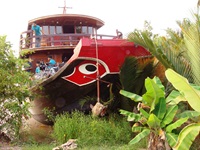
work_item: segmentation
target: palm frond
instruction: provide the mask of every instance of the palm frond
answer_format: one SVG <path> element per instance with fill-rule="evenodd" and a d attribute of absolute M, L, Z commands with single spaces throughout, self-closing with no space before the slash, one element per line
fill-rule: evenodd
<path fill-rule="evenodd" d="M 187 77 L 189 81 L 192 80 L 191 75 L 190 63 L 189 62 L 186 58 L 186 50 L 183 39 L 183 36 L 179 33 L 169 29 L 167 30 L 168 36 L 169 37 L 163 37 L 155 36 L 146 29 L 142 31 L 136 30 L 128 35 L 128 40 L 133 42 L 144 47 L 164 65 L 166 69 L 170 68 L 174 70 L 185 77 Z"/>
<path fill-rule="evenodd" d="M 187 49 L 186 54 L 187 52 L 188 59 L 190 63 L 191 69 L 191 71 L 193 75 L 194 83 L 198 85 L 200 85 L 200 75 L 199 77 L 200 71 L 200 30 L 199 32 L 200 28 L 199 15 L 195 14 L 197 15 L 194 14 L 195 20 L 195 22 L 191 22 L 190 20 L 185 20 L 181 23 L 182 22 L 178 22 L 178 23 L 182 30 L 184 38 L 184 42 Z"/>

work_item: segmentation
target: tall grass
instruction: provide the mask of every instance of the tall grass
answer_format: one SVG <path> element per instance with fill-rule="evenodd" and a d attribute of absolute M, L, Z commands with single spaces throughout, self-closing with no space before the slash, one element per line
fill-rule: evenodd
<path fill-rule="evenodd" d="M 76 111 L 71 114 L 67 113 L 62 115 L 57 116 L 56 119 L 53 129 L 53 131 L 52 135 L 55 140 L 60 143 L 62 143 L 66 142 L 70 139 L 77 139 L 78 147 L 93 146 L 103 145 L 110 146 L 118 144 L 118 145 L 123 144 L 128 144 L 128 143 L 131 139 L 131 134 L 132 134 L 130 125 L 126 120 L 126 119 L 121 116 L 115 114 L 106 118 L 93 118 L 89 115 L 85 115 L 80 112 Z"/>

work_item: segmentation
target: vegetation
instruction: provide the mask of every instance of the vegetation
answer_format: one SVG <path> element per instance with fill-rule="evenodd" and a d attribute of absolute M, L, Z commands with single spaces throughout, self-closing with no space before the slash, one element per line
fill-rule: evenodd
<path fill-rule="evenodd" d="M 19 130 L 22 124 L 22 118 L 28 115 L 28 110 L 29 104 L 26 99 L 26 98 L 31 96 L 31 94 L 29 90 L 29 86 L 31 82 L 29 73 L 22 71 L 23 67 L 26 63 L 27 62 L 23 60 L 15 57 L 14 53 L 11 49 L 11 45 L 10 43 L 6 41 L 6 36 L 0 36 L 0 94 L 0 109 L 1 107 L 0 116 L 0 133 L 6 133 L 9 138 L 14 139 L 20 138 L 19 137 Z"/>
<path fill-rule="evenodd" d="M 94 118 L 90 115 L 85 115 L 80 112 L 76 111 L 71 114 L 66 113 L 57 117 L 53 129 L 53 137 L 61 144 L 68 141 L 70 139 L 77 139 L 79 147 L 91 146 L 91 147 L 95 145 L 97 146 L 104 145 L 109 145 L 111 146 L 116 144 L 127 144 L 131 137 L 131 129 L 130 124 L 126 122 L 125 118 L 123 118 L 118 115 L 114 115 L 110 116 L 107 118 Z"/>
<path fill-rule="evenodd" d="M 129 89 L 127 90 L 121 90 L 121 94 L 133 100 L 137 103 L 139 102 L 139 108 L 138 113 L 134 108 L 134 112 L 124 110 L 120 110 L 122 114 L 127 116 L 129 121 L 133 121 L 135 123 L 133 126 L 133 132 L 138 132 L 137 136 L 130 141 L 130 143 L 134 144 L 144 137 L 149 135 L 148 144 L 148 149 L 167 149 L 167 144 L 169 144 L 168 150 L 171 147 L 176 150 L 181 149 L 189 149 L 195 139 L 200 131 L 199 116 L 200 112 L 199 105 L 199 87 L 200 83 L 199 68 L 199 55 L 199 41 L 200 37 L 199 30 L 200 25 L 199 18 L 200 18 L 199 13 L 197 10 L 197 14 L 194 13 L 194 20 L 193 22 L 188 19 L 184 19 L 182 22 L 178 21 L 177 22 L 181 29 L 181 31 L 174 31 L 170 29 L 166 30 L 167 36 L 152 35 L 152 27 L 146 21 L 144 30 L 136 30 L 128 35 L 128 40 L 142 46 L 151 52 L 152 56 L 154 57 L 167 69 L 166 76 L 169 82 L 166 82 L 165 86 L 160 87 L 160 82 L 146 78 L 145 83 L 146 93 L 143 93 L 136 91 L 139 80 L 134 80 L 137 79 L 144 78 L 145 69 L 141 70 L 141 65 L 136 62 L 132 63 L 132 67 L 126 68 L 129 72 L 124 72 L 124 69 L 120 72 L 122 85 L 124 85 L 123 89 Z M 131 83 L 123 79 L 123 75 L 127 77 L 136 83 L 131 86 Z M 180 113 L 182 109 L 176 106 L 184 105 L 184 113 L 174 116 L 176 113 Z M 132 57 L 128 62 L 135 61 Z M 192 83 L 199 86 L 190 85 L 190 83 Z M 190 107 L 186 109 L 188 103 Z M 173 111 L 171 113 L 167 112 L 171 110 Z M 199 11 L 199 2 L 198 4 L 198 9 Z M 149 66 L 152 64 L 150 61 Z M 147 76 L 150 77 L 151 73 Z M 147 109 L 143 109 L 144 106 Z"/>
<path fill-rule="evenodd" d="M 86 116 L 79 112 L 68 113 L 55 117 L 53 129 L 52 137 L 56 142 L 50 141 L 46 144 L 40 144 L 30 138 L 26 145 L 22 147 L 27 150 L 30 149 L 51 149 L 57 145 L 66 142 L 70 139 L 77 139 L 79 149 L 112 149 L 133 149 L 132 145 L 127 145 L 127 143 L 131 144 L 135 144 L 144 139 L 141 145 L 133 148 L 138 149 L 147 145 L 149 149 L 170 149 L 171 147 L 176 150 L 190 149 L 200 130 L 199 118 L 200 114 L 200 78 L 199 74 L 200 70 L 200 60 L 199 55 L 200 40 L 199 28 L 200 30 L 199 2 L 198 5 L 197 14 L 194 13 L 194 22 L 187 19 L 177 22 L 182 31 L 174 31 L 170 29 L 166 30 L 167 36 L 161 36 L 152 34 L 152 28 L 148 22 L 145 22 L 145 26 L 144 30 L 136 30 L 128 35 L 128 40 L 142 46 L 151 52 L 152 57 L 146 58 L 127 58 L 121 69 L 120 76 L 122 87 L 121 94 L 125 96 L 121 101 L 122 105 L 127 109 L 132 111 L 121 110 L 120 113 L 127 116 L 129 121 L 133 124 L 132 129 L 129 123 L 124 120 L 125 118 L 114 114 L 106 118 L 93 118 L 89 115 Z M 10 43 L 6 42 L 6 36 L 0 36 L 0 105 L 1 109 L 0 116 L 0 133 L 6 133 L 11 139 L 19 139 L 19 130 L 22 124 L 22 119 L 29 114 L 28 110 L 29 104 L 26 100 L 27 97 L 31 98 L 29 87 L 31 83 L 30 74 L 22 70 L 27 61 L 15 57 L 11 47 Z M 155 76 L 161 74 L 161 71 L 155 74 L 161 68 L 168 71 L 164 72 L 168 81 L 166 81 L 164 76 L 159 76 L 161 82 L 158 78 L 150 79 Z M 181 110 L 181 104 L 189 104 L 189 108 Z M 138 110 L 134 109 L 134 112 L 132 112 L 134 104 L 138 104 Z M 148 136 L 148 144 L 146 144 L 146 137 Z M 133 135 L 132 131 L 138 133 Z M 129 98 L 133 100 L 128 102 Z"/>
<path fill-rule="evenodd" d="M 43 140 L 37 141 L 30 135 L 23 133 L 25 138 L 21 146 L 25 150 L 40 149 L 44 150 L 48 150 L 58 146 L 66 142 L 70 139 L 77 139 L 78 149 L 85 150 L 91 149 L 90 150 L 100 149 L 104 150 L 113 150 L 111 149 L 120 150 L 136 150 L 146 147 L 146 138 L 139 143 L 134 148 L 130 145 L 128 145 L 129 140 L 134 136 L 131 131 L 131 127 L 124 117 L 118 114 L 112 114 L 111 116 L 107 116 L 107 118 L 94 118 L 90 115 L 85 115 L 81 112 L 76 111 L 71 114 L 67 113 L 56 117 L 56 121 L 54 126 L 52 132 L 48 132 L 38 133 Z"/>
<path fill-rule="evenodd" d="M 152 53 L 151 54 L 159 60 L 166 69 L 170 68 L 172 69 L 189 80 L 189 82 L 199 85 L 200 81 L 199 76 L 196 72 L 199 70 L 199 52 L 198 45 L 200 44 L 198 39 L 199 39 L 197 30 L 198 30 L 200 25 L 198 19 L 199 17 L 196 13 L 196 22 L 190 22 L 192 21 L 186 19 L 182 22 L 178 21 L 177 22 L 181 29 L 181 31 L 174 31 L 171 29 L 167 29 L 166 32 L 167 35 L 165 36 L 154 35 L 152 32 L 152 28 L 148 22 L 145 22 L 145 25 L 144 30 L 136 30 L 128 35 L 128 40 L 142 46 Z"/>
<path fill-rule="evenodd" d="M 170 147 L 176 150 L 189 149 L 199 132 L 200 130 L 200 123 L 187 122 L 189 118 L 200 116 L 199 107 L 192 104 L 200 102 L 199 91 L 195 90 L 192 86 L 190 86 L 186 79 L 182 77 L 176 73 L 172 70 L 168 69 L 166 72 L 167 77 L 177 89 L 181 91 L 172 91 L 169 96 L 165 98 L 164 87 L 161 83 L 159 79 L 155 77 L 154 79 L 147 78 L 145 81 L 146 93 L 141 96 L 123 90 L 119 91 L 125 96 L 128 97 L 137 102 L 141 102 L 138 107 L 139 113 L 129 112 L 124 110 L 120 110 L 121 114 L 128 116 L 128 121 L 133 121 L 134 124 L 131 131 L 139 133 L 130 141 L 130 144 L 134 144 L 140 141 L 144 137 L 148 136 L 148 149 L 171 149 Z M 189 100 L 192 105 L 196 111 L 185 111 L 177 116 L 178 110 L 178 105 L 177 105 L 180 101 L 181 98 L 185 101 Z M 176 129 L 180 127 L 184 128 L 180 132 Z M 195 99 L 191 99 L 192 96 Z"/>

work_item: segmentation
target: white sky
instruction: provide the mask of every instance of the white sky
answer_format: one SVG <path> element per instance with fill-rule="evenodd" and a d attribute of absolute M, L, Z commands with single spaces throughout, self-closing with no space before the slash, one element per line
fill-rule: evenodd
<path fill-rule="evenodd" d="M 191 18 L 191 12 L 196 10 L 197 0 L 66 0 L 67 7 L 72 7 L 72 9 L 68 9 L 66 13 L 82 14 L 96 17 L 104 21 L 105 25 L 99 29 L 98 34 L 107 34 L 116 35 L 116 29 L 120 30 L 125 36 L 130 32 L 131 32 L 135 29 L 143 29 L 144 21 L 146 20 L 150 22 L 154 30 L 154 33 L 162 33 L 163 35 L 165 29 L 170 28 L 177 29 L 178 27 L 176 21 L 178 20 L 182 21 L 183 18 Z M 0 35 L 7 35 L 7 41 L 9 41 L 13 44 L 12 49 L 18 51 L 20 33 L 27 29 L 27 25 L 29 20 L 42 16 L 56 14 L 60 14 L 64 11 L 60 7 L 64 6 L 64 0 L 2 0 L 0 6 Z"/>

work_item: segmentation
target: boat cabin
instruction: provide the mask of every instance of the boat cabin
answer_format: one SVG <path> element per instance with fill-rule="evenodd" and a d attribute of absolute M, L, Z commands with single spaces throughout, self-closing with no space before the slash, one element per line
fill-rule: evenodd
<path fill-rule="evenodd" d="M 69 59 L 73 55 L 73 51 L 76 46 L 81 38 L 89 38 L 93 36 L 100 39 L 107 38 L 116 38 L 116 36 L 102 35 L 97 35 L 97 30 L 104 25 L 103 21 L 97 18 L 85 15 L 75 14 L 59 14 L 55 15 L 52 15 L 40 17 L 29 21 L 28 24 L 27 31 L 22 32 L 20 36 L 20 48 L 21 52 L 24 50 L 30 50 L 30 54 L 28 56 L 33 60 L 32 65 L 33 63 L 33 68 L 32 72 L 34 72 L 36 62 L 39 61 L 47 62 L 48 55 L 51 55 L 56 62 L 61 63 Z M 42 33 L 41 37 L 40 47 L 36 47 L 36 40 L 37 36 L 34 35 L 31 29 L 34 22 L 41 27 Z"/>

